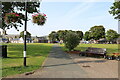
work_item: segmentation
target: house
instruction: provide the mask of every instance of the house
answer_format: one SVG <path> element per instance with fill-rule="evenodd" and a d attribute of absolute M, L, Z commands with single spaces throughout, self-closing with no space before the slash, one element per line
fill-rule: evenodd
<path fill-rule="evenodd" d="M 107 39 L 103 38 L 103 39 L 98 40 L 98 44 L 107 44 L 108 40 L 107 42 Z"/>
<path fill-rule="evenodd" d="M 48 43 L 49 41 L 48 36 L 42 36 L 40 37 L 35 37 L 33 41 L 35 43 Z"/>
<path fill-rule="evenodd" d="M 9 41 L 12 43 L 24 43 L 24 42 L 23 38 L 15 38 Z"/>
<path fill-rule="evenodd" d="M 2 35 L 2 38 L 8 39 L 8 42 L 13 43 L 24 43 L 24 41 L 21 37 L 20 39 L 20 35 L 18 34 L 11 34 L 7 35 Z M 26 41 L 27 43 L 31 43 L 32 41 L 32 39 L 31 38 L 27 38 Z"/>
<path fill-rule="evenodd" d="M 24 43 L 24 41 L 22 37 L 20 38 L 15 38 L 9 41 L 12 43 Z M 26 41 L 27 43 L 31 43 L 32 41 L 32 39 L 31 38 L 27 38 Z"/>
<path fill-rule="evenodd" d="M 18 35 L 12 34 L 8 34 L 10 35 L 2 35 L 2 38 L 5 38 L 9 40 L 10 43 L 11 41 L 12 40 L 20 37 L 20 35 L 16 34 Z"/>

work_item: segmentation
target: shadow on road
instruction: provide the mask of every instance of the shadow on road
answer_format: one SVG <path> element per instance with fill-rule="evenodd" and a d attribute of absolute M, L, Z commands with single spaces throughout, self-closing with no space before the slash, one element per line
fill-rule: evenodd
<path fill-rule="evenodd" d="M 44 66 L 42 67 L 52 67 L 57 66 L 70 65 L 74 64 L 87 63 L 103 63 L 107 61 L 105 60 L 95 60 L 93 61 L 80 61 L 71 63 L 61 64 L 50 65 Z"/>

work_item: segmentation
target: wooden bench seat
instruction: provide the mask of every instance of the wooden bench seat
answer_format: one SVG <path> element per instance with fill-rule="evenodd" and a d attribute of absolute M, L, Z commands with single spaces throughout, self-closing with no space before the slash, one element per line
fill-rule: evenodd
<path fill-rule="evenodd" d="M 99 57 L 100 56 L 105 57 L 106 55 L 106 49 L 104 48 L 98 48 L 88 47 L 86 51 L 80 52 L 80 54 L 78 55 L 83 56 L 92 56 L 97 57 L 95 56 Z"/>

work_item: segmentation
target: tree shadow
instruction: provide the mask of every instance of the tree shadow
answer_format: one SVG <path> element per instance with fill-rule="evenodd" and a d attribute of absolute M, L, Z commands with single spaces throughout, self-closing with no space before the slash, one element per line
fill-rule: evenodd
<path fill-rule="evenodd" d="M 5 59 L 20 59 L 24 57 L 8 57 L 6 58 L 2 58 Z M 30 57 L 25 57 L 28 58 Z"/>
<path fill-rule="evenodd" d="M 93 61 L 81 61 L 69 63 L 60 64 L 50 65 L 42 66 L 45 67 L 55 67 L 59 66 L 70 65 L 68 66 L 76 64 L 89 63 L 103 63 L 107 61 L 105 60 L 95 60 Z"/>

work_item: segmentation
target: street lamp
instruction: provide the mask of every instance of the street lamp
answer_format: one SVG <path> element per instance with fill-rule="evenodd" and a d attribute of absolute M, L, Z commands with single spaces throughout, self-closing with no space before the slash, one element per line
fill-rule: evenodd
<path fill-rule="evenodd" d="M 25 21 L 24 34 L 24 52 L 23 50 L 24 60 L 23 65 L 26 66 L 26 52 L 27 48 L 26 41 L 27 29 L 27 0 L 25 3 Z"/>
<path fill-rule="evenodd" d="M 23 64 L 26 68 L 26 55 L 27 51 L 26 53 L 27 49 L 26 41 L 27 33 L 27 10 L 28 4 L 27 0 L 25 2 L 25 21 L 24 34 L 24 48 L 23 55 L 24 59 Z M 43 0 L 40 0 L 40 4 L 41 2 Z"/>

